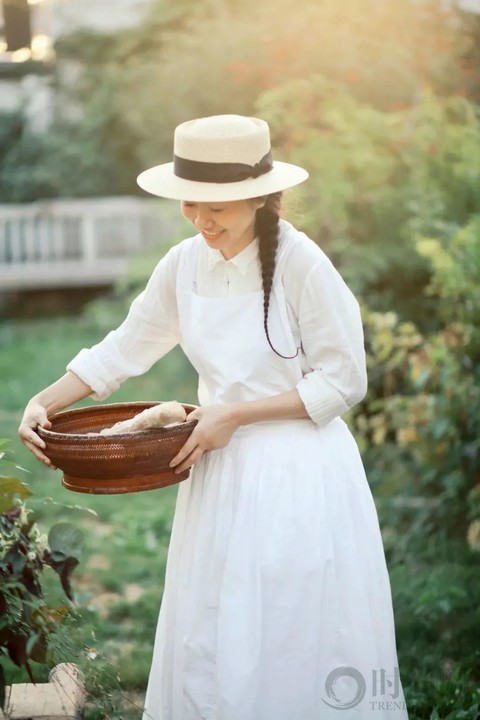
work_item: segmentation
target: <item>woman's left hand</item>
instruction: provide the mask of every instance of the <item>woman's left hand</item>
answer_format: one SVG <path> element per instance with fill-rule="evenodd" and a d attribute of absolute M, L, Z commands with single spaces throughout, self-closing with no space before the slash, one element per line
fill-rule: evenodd
<path fill-rule="evenodd" d="M 170 467 L 175 467 L 175 474 L 186 470 L 199 461 L 204 452 L 224 447 L 229 441 L 238 425 L 233 416 L 231 405 L 216 404 L 199 408 L 188 414 L 188 420 L 199 420 L 187 441 L 170 463 Z"/>

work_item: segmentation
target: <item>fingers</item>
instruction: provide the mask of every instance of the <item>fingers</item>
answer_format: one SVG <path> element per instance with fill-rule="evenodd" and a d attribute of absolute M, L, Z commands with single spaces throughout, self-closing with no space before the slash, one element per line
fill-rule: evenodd
<path fill-rule="evenodd" d="M 184 445 L 170 463 L 168 467 L 175 468 L 175 473 L 180 473 L 189 468 L 199 460 L 203 454 L 205 450 L 199 445 L 194 432 L 188 439 Z"/>
<path fill-rule="evenodd" d="M 35 432 L 33 428 L 24 424 L 19 427 L 19 433 L 20 437 L 24 443 L 28 442 L 41 448 L 45 448 L 47 446 L 41 437 Z"/>
<path fill-rule="evenodd" d="M 37 459 L 51 469 L 57 469 L 48 457 L 42 453 L 37 444 L 29 441 L 23 441 L 26 446 L 33 454 Z"/>
<path fill-rule="evenodd" d="M 190 412 L 187 417 L 187 421 L 196 420 L 200 420 L 202 416 L 202 408 L 196 408 L 196 409 Z"/>
<path fill-rule="evenodd" d="M 22 422 L 18 430 L 19 437 L 25 445 L 37 459 L 51 469 L 56 469 L 56 468 L 47 456 L 42 452 L 46 447 L 46 445 L 42 438 L 34 431 L 39 425 L 47 429 L 51 428 L 51 422 L 44 417 L 38 419 L 34 417 L 30 417 Z"/>
<path fill-rule="evenodd" d="M 182 462 L 176 466 L 174 472 L 178 474 L 188 469 L 193 465 L 199 461 L 202 456 L 204 452 L 198 445 Z"/>
<path fill-rule="evenodd" d="M 190 455 L 195 449 L 198 445 L 193 432 L 183 446 L 177 454 L 171 461 L 169 464 L 169 467 L 174 467 L 180 463 Z"/>

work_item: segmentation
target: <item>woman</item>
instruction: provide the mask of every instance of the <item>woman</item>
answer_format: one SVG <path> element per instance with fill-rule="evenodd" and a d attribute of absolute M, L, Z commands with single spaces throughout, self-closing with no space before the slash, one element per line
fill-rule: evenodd
<path fill-rule="evenodd" d="M 315 243 L 277 215 L 281 191 L 307 179 L 307 172 L 297 166 L 272 161 L 268 124 L 258 119 L 226 114 L 182 123 L 175 131 L 174 162 L 150 168 L 138 177 L 139 185 L 152 194 L 180 200 L 182 212 L 199 232 L 171 249 L 158 263 L 144 291 L 135 299 L 124 323 L 91 349 L 83 349 L 69 364 L 65 376 L 30 400 L 18 432 L 38 459 L 48 464 L 36 426 L 49 427 L 48 415 L 86 396 L 102 401 L 128 377 L 140 374 L 179 343 L 199 374 L 199 408 L 191 414 L 199 423 L 172 463 L 178 472 L 192 467 L 190 477 L 179 485 L 165 580 L 143 720 L 327 720 L 341 718 L 406 720 L 407 714 L 398 670 L 390 586 L 376 510 L 355 441 L 340 416 L 364 397 L 367 386 L 361 317 L 356 300 L 325 254 Z"/>

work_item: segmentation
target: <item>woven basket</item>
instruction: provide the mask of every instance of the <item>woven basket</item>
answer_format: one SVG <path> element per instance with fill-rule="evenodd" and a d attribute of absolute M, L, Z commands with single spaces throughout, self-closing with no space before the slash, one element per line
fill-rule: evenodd
<path fill-rule="evenodd" d="M 169 428 L 157 428 L 131 433 L 122 433 L 105 436 L 88 436 L 88 432 L 97 432 L 120 421 L 128 419 L 159 402 L 129 402 L 79 408 L 58 413 L 49 418 L 52 424 L 51 429 L 37 427 L 38 435 L 47 443 L 44 453 L 54 465 L 63 471 L 62 483 L 66 488 L 77 492 L 97 494 L 121 494 L 158 488 L 180 482 L 189 476 L 189 469 L 176 475 L 168 464 L 185 443 L 198 421 L 194 420 Z M 182 404 L 188 414 L 197 406 Z"/>

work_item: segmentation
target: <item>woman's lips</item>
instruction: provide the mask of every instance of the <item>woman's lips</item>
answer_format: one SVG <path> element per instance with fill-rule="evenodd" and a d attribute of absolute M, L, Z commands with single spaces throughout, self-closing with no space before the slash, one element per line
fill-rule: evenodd
<path fill-rule="evenodd" d="M 205 240 L 210 241 L 214 241 L 220 238 L 224 231 L 223 230 L 216 233 L 209 233 L 205 231 L 202 231 L 201 233 Z"/>

